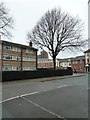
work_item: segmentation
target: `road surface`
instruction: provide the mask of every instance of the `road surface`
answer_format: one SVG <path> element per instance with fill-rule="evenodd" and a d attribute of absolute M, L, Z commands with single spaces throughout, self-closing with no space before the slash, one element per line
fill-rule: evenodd
<path fill-rule="evenodd" d="M 64 118 L 88 118 L 88 75 L 83 75 L 85 76 L 71 77 L 73 78 L 58 79 L 50 81 L 38 82 L 30 82 L 29 80 L 25 81 L 19 81 L 3 83 L 3 87 L 2 92 L 3 93 L 2 100 L 4 102 L 1 102 L 2 106 L 2 114 L 3 118 Z"/>

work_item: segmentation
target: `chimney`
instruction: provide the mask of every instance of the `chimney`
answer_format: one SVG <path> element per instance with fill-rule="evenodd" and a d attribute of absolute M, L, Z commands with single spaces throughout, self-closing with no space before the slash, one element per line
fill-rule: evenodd
<path fill-rule="evenodd" d="M 32 47 L 32 42 L 30 40 L 29 45 L 29 47 L 33 48 Z"/>

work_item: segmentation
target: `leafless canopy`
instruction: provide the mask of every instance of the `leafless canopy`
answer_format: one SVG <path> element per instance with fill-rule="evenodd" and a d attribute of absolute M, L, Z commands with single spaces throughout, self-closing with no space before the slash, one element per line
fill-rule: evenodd
<path fill-rule="evenodd" d="M 82 24 L 80 19 L 77 17 L 73 17 L 68 14 L 64 12 L 61 12 L 61 9 L 54 9 L 52 10 L 47 12 L 41 19 L 37 24 L 32 31 L 33 32 L 28 32 L 27 34 L 27 38 L 34 43 L 34 44 L 39 46 L 48 48 L 49 52 L 49 53 L 53 59 L 55 65 L 55 61 L 56 57 L 60 51 L 65 50 L 67 48 L 71 49 L 71 51 L 74 47 L 76 49 L 81 47 L 85 44 L 85 40 L 81 39 L 83 38 L 82 36 L 83 24 Z"/>
<path fill-rule="evenodd" d="M 12 28 L 13 30 L 13 22 L 14 22 L 12 18 L 12 17 L 9 16 L 9 12 L 5 6 L 4 3 L 1 2 L 0 5 L 0 35 L 3 35 L 7 37 L 12 37 L 12 35 L 10 31 L 11 31 Z"/>

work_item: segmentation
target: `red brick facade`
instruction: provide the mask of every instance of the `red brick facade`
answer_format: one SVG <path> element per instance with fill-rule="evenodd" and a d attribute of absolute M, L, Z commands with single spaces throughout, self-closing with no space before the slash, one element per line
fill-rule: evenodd
<path fill-rule="evenodd" d="M 47 52 L 43 50 L 43 52 L 42 50 L 39 56 L 38 54 L 38 58 L 42 59 L 41 58 L 43 59 L 46 58 L 48 59 L 48 53 Z"/>
<path fill-rule="evenodd" d="M 81 73 L 85 72 L 85 60 L 73 60 L 71 63 L 72 69 L 75 70 L 77 71 L 75 72 Z"/>
<path fill-rule="evenodd" d="M 19 70 L 36 70 L 37 68 L 37 49 L 35 49 L 25 45 L 18 44 L 5 41 L 2 41 L 2 57 L 1 61 L 2 65 L 1 63 L 2 69 L 4 71 Z"/>

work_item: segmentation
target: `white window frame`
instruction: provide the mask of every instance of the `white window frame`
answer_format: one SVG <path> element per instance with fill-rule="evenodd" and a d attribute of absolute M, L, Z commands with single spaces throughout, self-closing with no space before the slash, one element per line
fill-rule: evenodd
<path fill-rule="evenodd" d="M 4 48 L 4 50 L 12 50 L 12 46 L 6 45 L 2 48 Z"/>
<path fill-rule="evenodd" d="M 12 71 L 12 65 L 8 64 L 4 64 L 3 67 L 3 71 Z"/>
<path fill-rule="evenodd" d="M 16 56 L 16 60 L 18 61 L 21 61 L 21 56 Z"/>
<path fill-rule="evenodd" d="M 7 54 L 3 54 L 3 59 L 10 60 L 12 60 L 12 55 Z M 9 57 L 9 58 L 8 59 L 8 57 Z"/>
<path fill-rule="evenodd" d="M 34 54 L 33 53 L 35 52 L 33 50 L 27 49 L 26 48 L 26 53 Z"/>

